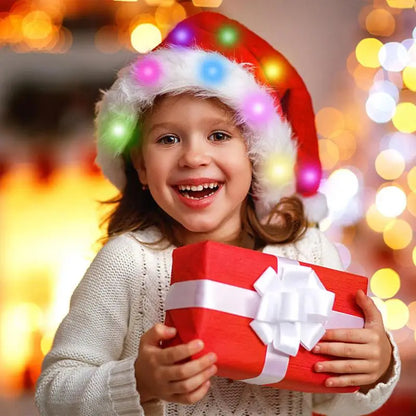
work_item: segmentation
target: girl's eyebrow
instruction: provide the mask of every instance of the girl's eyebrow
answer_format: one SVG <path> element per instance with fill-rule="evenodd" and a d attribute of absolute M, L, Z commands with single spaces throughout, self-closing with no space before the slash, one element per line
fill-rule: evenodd
<path fill-rule="evenodd" d="M 226 123 L 229 129 L 234 128 L 238 127 L 233 123 L 231 119 L 227 118 L 215 117 L 207 117 L 201 119 L 200 122 L 207 125 L 217 125 Z M 153 124 L 149 129 L 148 134 L 152 133 L 154 130 L 161 129 L 174 129 L 178 127 L 182 128 L 184 127 L 175 122 L 165 121 L 167 122 L 161 122 Z"/>

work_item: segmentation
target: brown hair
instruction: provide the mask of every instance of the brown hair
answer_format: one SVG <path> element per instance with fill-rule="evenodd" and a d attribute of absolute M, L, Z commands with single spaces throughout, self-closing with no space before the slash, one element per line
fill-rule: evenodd
<path fill-rule="evenodd" d="M 115 205 L 115 207 L 103 222 L 104 225 L 108 222 L 106 239 L 130 231 L 143 230 L 152 226 L 159 228 L 163 237 L 154 243 L 159 243 L 165 238 L 171 243 L 177 246 L 182 244 L 175 238 L 174 227 L 178 223 L 159 207 L 148 190 L 143 190 L 136 171 L 130 159 L 129 151 L 127 151 L 124 158 L 126 182 L 125 188 L 118 197 L 105 201 L 105 203 Z M 306 232 L 307 223 L 302 202 L 296 197 L 290 197 L 282 198 L 279 202 L 271 211 L 265 222 L 260 222 L 256 215 L 253 198 L 249 192 L 242 205 L 241 210 L 242 229 L 239 238 L 238 244 L 248 248 L 259 248 L 269 244 L 294 242 Z M 232 116 L 233 122 L 237 123 L 235 112 L 217 98 L 212 97 L 204 99 L 213 100 Z M 163 96 L 158 96 L 153 103 L 141 116 L 141 121 L 156 108 Z M 243 131 L 245 126 L 239 126 Z"/>

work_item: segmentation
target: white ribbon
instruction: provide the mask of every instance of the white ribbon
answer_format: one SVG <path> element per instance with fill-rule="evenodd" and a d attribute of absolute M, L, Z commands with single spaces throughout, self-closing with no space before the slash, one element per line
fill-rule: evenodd
<path fill-rule="evenodd" d="M 264 366 L 259 376 L 241 381 L 253 384 L 270 384 L 280 382 L 286 374 L 290 355 L 296 356 L 300 345 L 310 351 L 328 328 L 360 328 L 364 325 L 362 318 L 332 310 L 335 295 L 331 292 L 327 291 L 312 268 L 301 265 L 296 261 L 278 257 L 278 273 L 269 267 L 254 284 L 255 291 L 246 289 L 210 280 L 194 280 L 174 283 L 169 290 L 165 305 L 166 310 L 197 307 L 215 310 L 246 317 L 254 318 L 250 325 L 262 341 L 267 347 Z"/>

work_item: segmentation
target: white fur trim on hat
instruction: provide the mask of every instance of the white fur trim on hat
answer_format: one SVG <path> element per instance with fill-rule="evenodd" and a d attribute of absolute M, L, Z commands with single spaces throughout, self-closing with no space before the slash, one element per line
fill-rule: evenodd
<path fill-rule="evenodd" d="M 279 104 L 274 102 L 266 87 L 258 83 L 248 65 L 229 60 L 219 53 L 192 48 L 171 47 L 158 49 L 138 58 L 134 63 L 119 72 L 118 78 L 111 88 L 105 93 L 99 105 L 96 123 L 98 132 L 97 143 L 98 152 L 96 161 L 104 173 L 115 186 L 121 190 L 125 185 L 124 164 L 120 150 L 107 146 L 105 138 L 105 126 L 107 117 L 121 116 L 137 123 L 141 113 L 152 105 L 157 95 L 167 94 L 193 93 L 200 97 L 216 97 L 236 112 L 237 122 L 243 124 L 250 159 L 253 164 L 253 189 L 257 214 L 261 219 L 283 196 L 292 196 L 295 192 L 295 178 L 294 169 L 296 161 L 296 143 L 293 139 L 290 124 L 280 115 Z M 268 98 L 273 106 L 273 112 L 266 122 L 258 123 L 246 118 L 243 106 L 247 97 L 254 94 L 262 95 Z M 145 84 L 139 82 L 135 73 L 136 67 L 142 60 L 152 58 L 160 63 L 161 75 L 157 82 Z M 272 155 L 283 155 L 287 162 L 288 176 L 284 182 L 274 183 L 265 169 L 265 160 Z M 201 62 L 209 58 L 218 60 L 224 67 L 224 78 L 219 82 L 205 82 L 200 76 Z"/>

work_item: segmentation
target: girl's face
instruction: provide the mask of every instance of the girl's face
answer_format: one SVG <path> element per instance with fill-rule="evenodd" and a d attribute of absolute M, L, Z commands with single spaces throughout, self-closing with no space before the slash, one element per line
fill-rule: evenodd
<path fill-rule="evenodd" d="M 233 114 L 214 99 L 203 99 L 187 94 L 183 94 L 176 96 L 164 96 L 154 107 L 144 120 L 141 148 L 133 151 L 132 158 L 142 184 L 148 185 L 150 191 L 157 204 L 178 223 L 177 238 L 184 244 L 210 239 L 217 241 L 231 241 L 237 238 L 241 229 L 240 208 L 248 193 L 251 184 L 252 172 L 251 162 L 248 157 L 246 144 L 240 130 L 233 122 Z"/>

